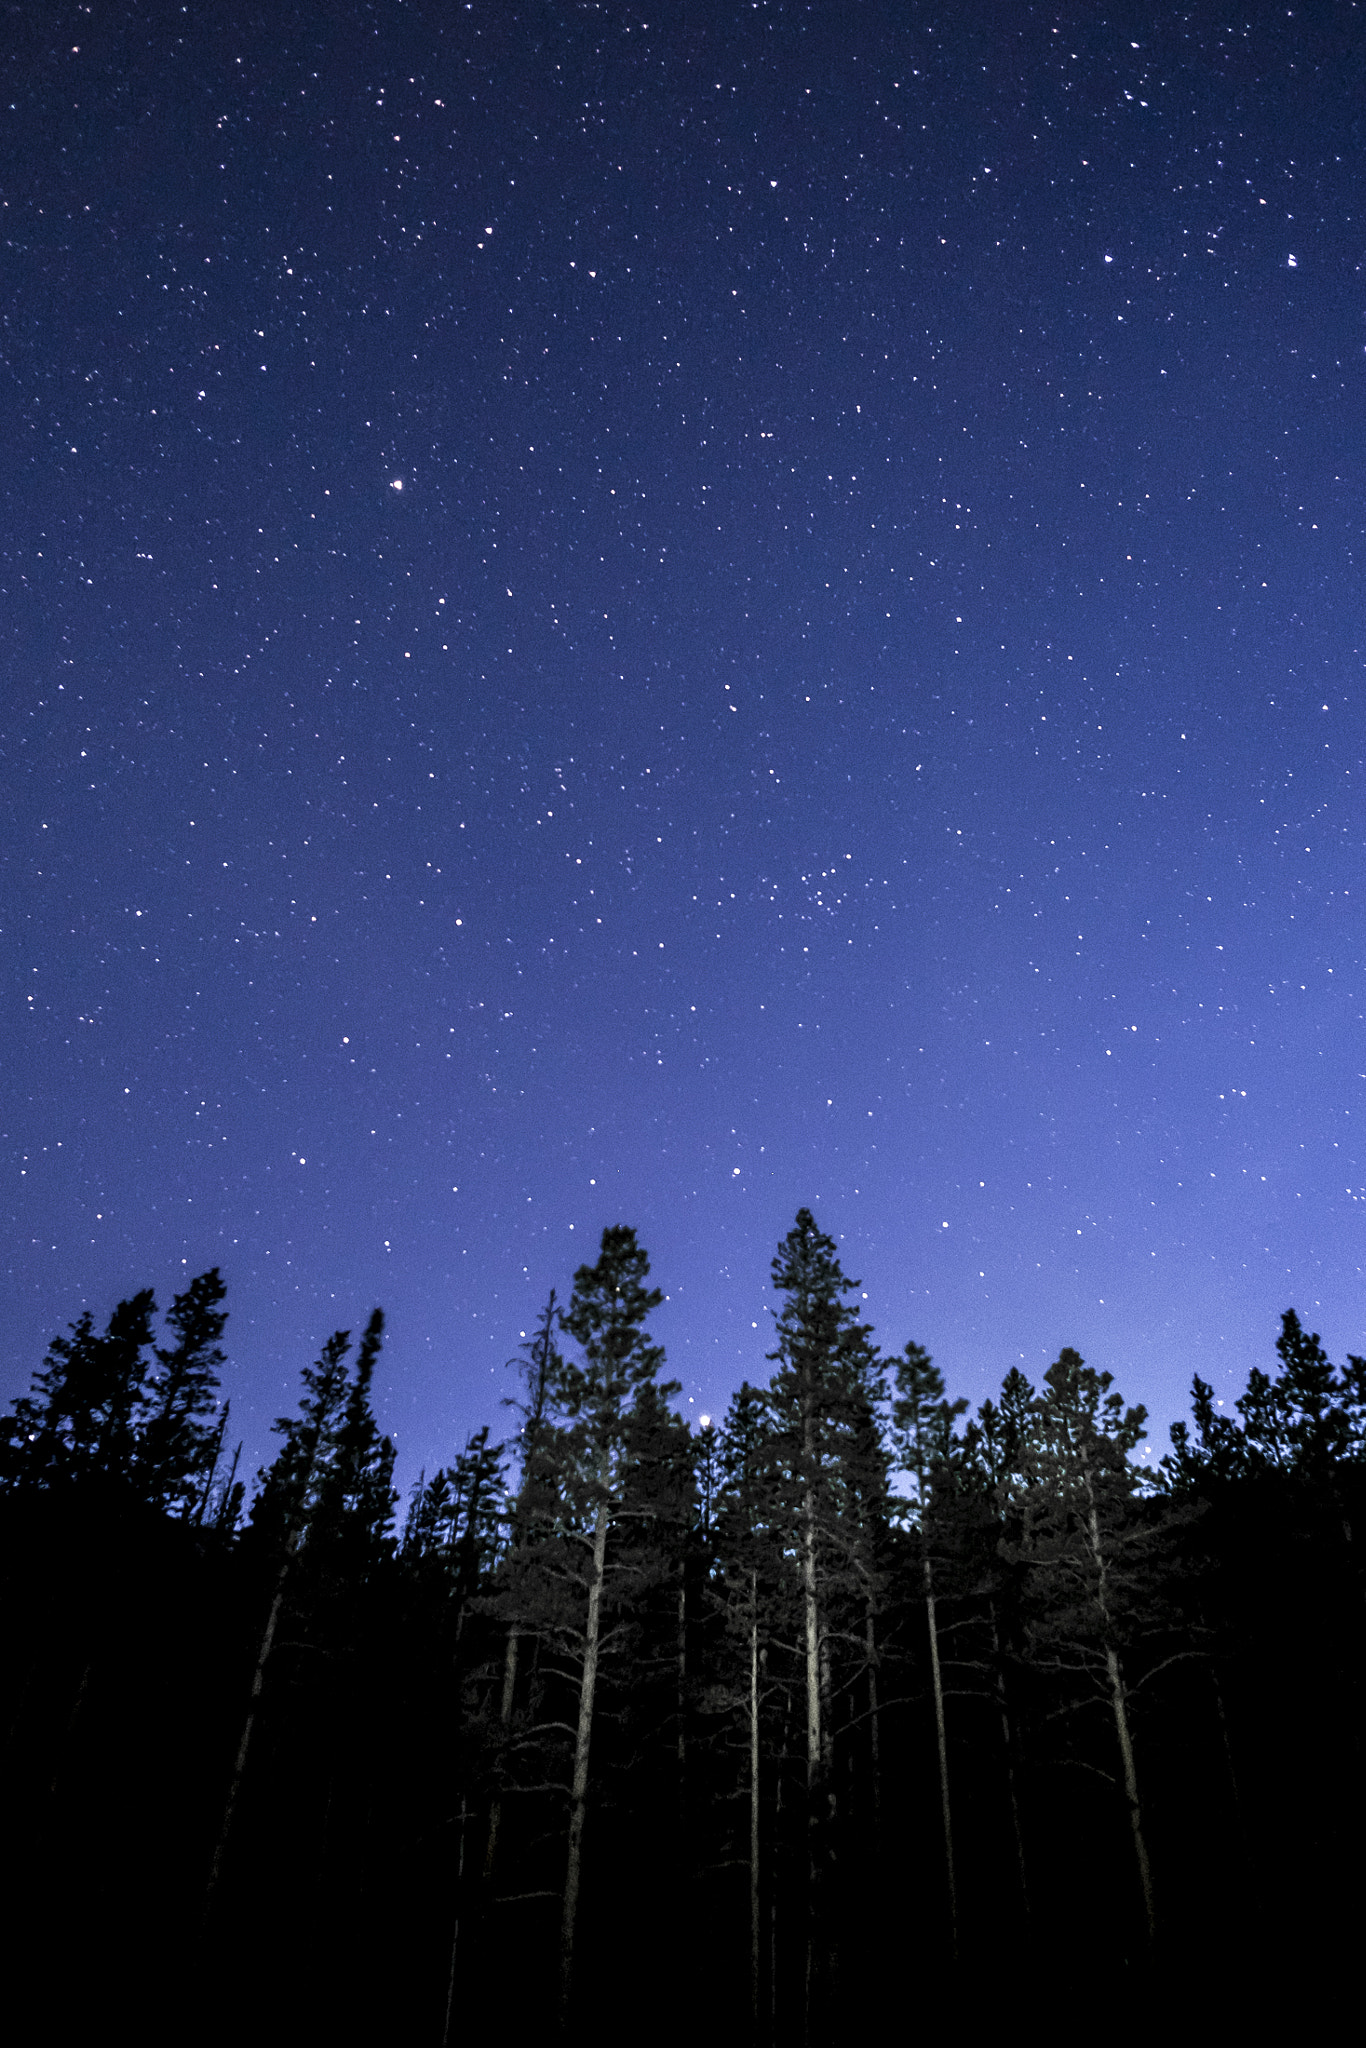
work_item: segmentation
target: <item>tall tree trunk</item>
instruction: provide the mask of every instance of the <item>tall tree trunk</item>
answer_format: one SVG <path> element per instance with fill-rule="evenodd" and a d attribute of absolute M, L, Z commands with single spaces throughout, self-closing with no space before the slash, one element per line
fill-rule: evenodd
<path fill-rule="evenodd" d="M 760 2028 L 761 1964 L 760 1835 L 760 1815 L 759 1645 L 758 1627 L 757 1574 L 751 1573 L 751 1585 L 749 1703 L 749 1865 L 751 2014 L 753 2042 L 758 2044 Z"/>
<path fill-rule="evenodd" d="M 1113 1637 L 1107 1565 L 1088 1456 L 1083 1444 L 1081 1461 L 1088 1508 L 1088 1526 L 1097 1580 L 1097 1595 L 1111 1704 L 1120 1756 L 1131 1832 L 1144 1903 L 1146 1930 L 1150 1945 L 1155 1938 L 1156 1928 L 1152 1880 L 1143 1822 L 1121 1662 Z"/>
<path fill-rule="evenodd" d="M 951 1925 L 952 1950 L 956 1961 L 958 1953 L 958 1912 L 954 1847 L 943 1692 L 932 1565 L 927 1549 L 922 1561 L 936 1726 L 942 1816 Z"/>
<path fill-rule="evenodd" d="M 805 1663 L 806 1726 L 806 1767 L 807 1785 L 813 1812 L 821 1773 L 823 1748 L 821 1703 L 822 1695 L 817 1563 L 813 1505 L 808 1494 L 805 1509 L 805 1524 L 802 1567 Z"/>
<path fill-rule="evenodd" d="M 507 1637 L 500 1709 L 500 1724 L 505 1734 L 510 1724 L 514 1699 L 519 1653 L 520 1633 L 515 1622 L 510 1624 Z M 501 1818 L 501 1800 L 496 1790 L 490 1804 L 483 1870 L 483 1882 L 486 1887 L 492 1884 Z"/>
<path fill-rule="evenodd" d="M 1147 1935 L 1150 1943 L 1155 1939 L 1156 1928 L 1151 1874 L 1143 1826 L 1137 1779 L 1128 1720 L 1126 1694 L 1119 1656 L 1112 1644 L 1107 1643 L 1105 1653 L 1116 1732 L 1121 1755 L 1125 1791 L 1132 1836 L 1143 1895 Z"/>
<path fill-rule="evenodd" d="M 769 1890 L 768 1931 L 768 1969 L 767 1992 L 768 2038 L 770 2042 L 776 2038 L 777 2026 L 779 1974 L 778 1965 L 779 1886 L 775 1874 Z M 774 1773 L 774 1804 L 773 1837 L 775 1843 L 781 1844 L 783 1820 L 783 1774 L 780 1766 Z"/>
<path fill-rule="evenodd" d="M 212 1859 L 204 1903 L 204 1922 L 208 1921 L 220 1879 L 227 1846 L 235 1816 L 266 1675 L 283 1606 L 289 1574 L 299 1539 L 298 1523 L 290 1530 L 277 1576 L 271 1604 L 259 1646 L 246 1714 L 231 1777 L 219 1833 Z"/>
<path fill-rule="evenodd" d="M 231 1404 L 227 1403 L 224 1407 L 218 1426 L 213 1438 L 212 1455 L 192 1520 L 192 1526 L 200 1527 L 210 1497 L 219 1462 Z"/>
<path fill-rule="evenodd" d="M 221 1494 L 213 1526 L 219 1534 L 230 1534 L 235 1521 L 235 1512 L 240 1506 L 240 1496 L 235 1500 L 236 1475 L 243 1446 L 240 1440 L 234 1453 L 225 1485 Z"/>
<path fill-rule="evenodd" d="M 687 1758 L 687 1719 L 686 1706 L 687 1684 L 687 1618 L 686 1577 L 679 1585 L 677 1611 L 677 1754 L 679 1781 L 680 1811 L 685 1805 L 686 1768 Z"/>
<path fill-rule="evenodd" d="M 578 1906 L 599 1643 L 609 1510 L 605 1499 L 598 1506 L 594 1534 L 571 1797 L 560 1940 L 559 1971 L 559 2007 L 562 2027 L 567 2024 L 572 1988 L 575 1929 Z"/>
<path fill-rule="evenodd" d="M 815 1949 L 815 1926 L 819 1864 L 819 1796 L 823 1762 L 822 1697 L 816 1541 L 812 1492 L 808 1486 L 804 1504 L 805 1525 L 802 1564 L 806 1693 L 807 1889 L 804 1940 L 802 2044 L 810 2041 Z"/>
<path fill-rule="evenodd" d="M 870 1599 L 866 1610 L 865 1641 L 868 1677 L 870 1742 L 869 1756 L 870 1770 L 871 1807 L 875 1838 L 880 1825 L 881 1797 L 880 1709 L 878 1679 L 878 1654 L 876 1644 L 873 1606 Z"/>
<path fill-rule="evenodd" d="M 1015 1761 L 1016 1747 L 1005 1681 L 1003 1657 L 994 1599 L 988 1596 L 988 1609 L 991 1631 L 993 1684 L 1001 1727 L 1006 1769 L 1007 1792 L 1011 1818 L 1022 1905 L 1027 1920 L 1032 1912 L 1022 1821 L 1019 1804 Z"/>
<path fill-rule="evenodd" d="M 442 2037 L 442 2048 L 449 2047 L 456 1989 L 465 1849 L 467 1809 L 466 1797 L 462 1793 L 458 1840 L 456 1880 L 456 1900 L 452 1931 L 447 1995 Z"/>

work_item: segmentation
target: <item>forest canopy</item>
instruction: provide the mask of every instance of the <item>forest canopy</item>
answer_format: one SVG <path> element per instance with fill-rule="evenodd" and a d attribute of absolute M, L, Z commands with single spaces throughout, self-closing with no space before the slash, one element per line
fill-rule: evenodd
<path fill-rule="evenodd" d="M 890 1997 L 909 1956 L 939 2000 L 1003 1999 L 1026 1967 L 1077 1985 L 1214 1984 L 1229 1957 L 1264 1958 L 1272 1927 L 1285 1966 L 1360 1903 L 1334 1876 L 1358 1829 L 1366 1359 L 1335 1366 L 1293 1310 L 1230 1408 L 1195 1374 L 1190 1414 L 1153 1470 L 1134 1460 L 1147 1423 L 1102 1370 L 1065 1348 L 1036 1387 L 1015 1368 L 974 1413 L 915 1340 L 882 1350 L 834 1242 L 803 1208 L 773 1257 L 771 1377 L 737 1388 L 725 1417 L 690 1427 L 649 1322 L 663 1298 L 633 1229 L 615 1225 L 521 1344 L 503 1441 L 488 1422 L 399 1506 L 392 1446 L 372 1405 L 384 1317 L 323 1341 L 265 1468 L 245 1479 L 225 1397 L 226 1283 L 212 1268 L 159 1309 L 149 1288 L 56 1336 L 0 1434 L 11 1689 L 11 1829 L 32 1881 L 22 1927 L 34 1957 L 75 1956 L 64 1999 L 185 1999 L 212 1981 L 240 2016 L 270 2008 L 285 2028 L 381 2026 L 442 2043 L 514 2006 L 523 2023 L 624 2039 L 646 2014 L 658 2035 L 711 2025 L 737 2041 L 834 2040 Z M 153 1970 L 140 1932 L 151 1919 L 163 1937 Z"/>

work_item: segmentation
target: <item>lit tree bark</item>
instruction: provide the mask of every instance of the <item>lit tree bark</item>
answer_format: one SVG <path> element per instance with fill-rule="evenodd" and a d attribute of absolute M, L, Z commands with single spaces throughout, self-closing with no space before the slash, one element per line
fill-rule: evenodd
<path fill-rule="evenodd" d="M 751 1573 L 749 1724 L 749 1859 L 751 2011 L 753 2035 L 757 2043 L 759 2033 L 761 1988 L 760 1795 L 759 1652 L 757 1573 Z"/>
<path fill-rule="evenodd" d="M 609 1513 L 606 1499 L 599 1502 L 595 1523 L 583 1655 L 570 1808 L 560 1941 L 560 2010 L 562 2024 L 567 2020 L 572 1987 L 575 1930 L 579 1897 L 591 1743 L 598 1660 Z"/>
<path fill-rule="evenodd" d="M 1120 1757 L 1131 1833 L 1143 1897 L 1148 1941 L 1155 1940 L 1156 1928 L 1152 1880 L 1145 1835 L 1121 1661 L 1114 1641 L 1109 1595 L 1107 1563 L 1087 1445 L 1081 1446 L 1081 1468 L 1087 1503 L 1087 1526 L 1097 1579 L 1098 1606 L 1104 1632 L 1103 1644 L 1110 1699 Z"/>
<path fill-rule="evenodd" d="M 854 1589 L 848 1550 L 856 1548 L 861 1522 L 849 1506 L 880 1465 L 878 1452 L 869 1463 L 869 1421 L 875 1397 L 874 1358 L 867 1329 L 843 1297 L 857 1287 L 841 1270 L 836 1242 L 819 1231 L 809 1210 L 801 1209 L 772 1266 L 773 1284 L 788 1299 L 777 1319 L 778 1365 L 770 1394 L 789 1492 L 785 1506 L 801 1611 L 805 1697 L 807 1858 L 802 1995 L 802 2036 L 809 2040 L 814 2021 L 818 1963 L 817 1922 L 827 1858 L 834 1841 L 829 1826 L 836 1794 L 833 1754 L 833 1650 L 828 1609 L 833 1605 L 844 1615 Z M 824 2000 L 833 1986 L 837 1959 L 833 1953 L 819 1985 Z"/>
<path fill-rule="evenodd" d="M 505 1732 L 510 1725 L 514 1700 L 519 1656 L 520 1632 L 514 1622 L 508 1629 L 500 1707 L 500 1724 Z M 495 1865 L 501 1818 L 501 1800 L 496 1791 L 490 1804 L 483 1876 L 485 1887 L 491 1884 Z"/>
<path fill-rule="evenodd" d="M 927 1550 L 922 1563 L 935 1714 L 942 1817 L 953 1952 L 956 1960 L 958 1951 L 958 1913 L 954 1846 L 943 1691 L 932 1564 Z"/>
<path fill-rule="evenodd" d="M 809 1484 L 804 1495 L 802 1575 L 805 1661 L 807 1835 L 807 1890 L 804 1943 L 803 2009 L 803 2042 L 809 2041 L 815 1960 L 816 1896 L 819 1866 L 819 1793 L 823 1756 L 821 1703 L 822 1698 L 818 1588 L 814 1499 Z M 805 1434 L 810 1455 L 811 1422 L 808 1415 Z"/>

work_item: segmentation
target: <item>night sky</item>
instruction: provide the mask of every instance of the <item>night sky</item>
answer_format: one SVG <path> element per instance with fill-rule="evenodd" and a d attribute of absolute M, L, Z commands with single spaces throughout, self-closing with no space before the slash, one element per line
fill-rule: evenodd
<path fill-rule="evenodd" d="M 973 1402 L 1072 1343 L 1152 1411 L 1158 1453 L 1197 1369 L 1231 1399 L 1292 1303 L 1335 1355 L 1363 1347 L 1363 431 L 1366 427 L 1366 8 L 725 5 L 198 5 L 97 4 L 12 10 L 3 78 L 0 623 L 5 1044 L 0 1073 L 8 1399 L 70 1317 L 219 1264 L 229 1285 L 229 1389 L 253 1466 L 323 1337 L 383 1304 L 391 1329 L 375 1392 L 406 1482 L 501 1414 L 509 1354 L 610 1223 L 634 1223 L 668 1299 L 654 1321 L 692 1417 L 771 1370 L 769 1259 L 802 1204 L 836 1237 L 884 1348 L 918 1339 Z"/>

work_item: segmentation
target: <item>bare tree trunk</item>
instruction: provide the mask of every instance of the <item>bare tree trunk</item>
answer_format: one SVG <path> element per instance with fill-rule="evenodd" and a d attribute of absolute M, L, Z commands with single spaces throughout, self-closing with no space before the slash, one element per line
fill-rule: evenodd
<path fill-rule="evenodd" d="M 447 1995 L 442 2038 L 442 2048 L 447 2048 L 451 2038 L 451 2027 L 454 2009 L 460 1929 L 461 1895 L 464 1866 L 467 1810 L 465 1795 L 462 1795 L 459 1826 L 456 1879 L 456 1908 L 453 1922 Z"/>
<path fill-rule="evenodd" d="M 1119 1656 L 1113 1646 L 1107 1643 L 1105 1652 L 1117 1737 L 1121 1754 L 1125 1791 L 1134 1846 L 1143 1894 L 1147 1934 L 1150 1944 L 1155 1938 L 1156 1928 L 1151 1873 L 1144 1833 L 1132 1744 L 1128 1722 L 1126 1695 Z"/>
<path fill-rule="evenodd" d="M 678 1595 L 677 1628 L 677 1681 L 678 1703 L 677 1754 L 681 1809 L 685 1802 L 687 1735 L 686 1697 L 687 1679 L 687 1616 L 686 1579 L 680 1585 Z"/>
<path fill-rule="evenodd" d="M 505 1732 L 510 1724 L 515 1693 L 520 1637 L 516 1623 L 511 1623 L 508 1631 L 500 1708 L 500 1724 Z M 496 1791 L 490 1803 L 486 1846 L 483 1867 L 483 1881 L 486 1887 L 491 1884 L 495 1865 L 501 1814 L 501 1800 Z"/>
<path fill-rule="evenodd" d="M 819 1822 L 818 1801 L 823 1759 L 822 1694 L 814 1503 L 808 1486 L 804 1509 L 805 1528 L 802 1564 L 805 1650 L 806 1707 L 807 1887 L 804 1940 L 802 2042 L 809 2043 L 815 1958 L 815 1916 L 819 1863 Z"/>
<path fill-rule="evenodd" d="M 1031 1902 L 1015 1767 L 1015 1740 L 1006 1690 L 1001 1647 L 994 1600 L 988 1598 L 993 1658 L 993 1683 L 1001 1726 L 1006 1766 L 1007 1787 L 1022 1904 L 1027 1919 L 1031 1914 Z"/>
<path fill-rule="evenodd" d="M 218 1533 L 231 1533 L 231 1518 L 234 1514 L 234 1489 L 236 1485 L 236 1476 L 243 1446 L 240 1440 L 235 1450 L 216 1512 L 214 1526 Z M 237 1504 L 240 1507 L 240 1498 Z"/>
<path fill-rule="evenodd" d="M 204 1919 L 207 1923 L 221 1875 L 224 1858 L 237 1807 L 267 1670 L 283 1605 L 287 1582 L 298 1539 L 297 1528 L 290 1532 L 277 1576 L 272 1602 L 258 1650 L 247 1710 L 231 1777 L 219 1834 L 212 1860 L 205 1896 Z"/>
<path fill-rule="evenodd" d="M 778 2000 L 778 1885 L 776 1881 L 770 1884 L 769 1900 L 768 1983 L 767 2009 L 768 2013 L 768 2040 L 776 2039 Z M 780 1766 L 774 1775 L 774 1840 L 780 1843 L 783 1819 L 783 1774 Z"/>
<path fill-rule="evenodd" d="M 876 1645 L 873 1607 L 870 1600 L 866 1613 L 865 1636 L 868 1673 L 870 1744 L 871 1802 L 875 1837 L 880 1824 L 881 1794 L 880 1712 L 878 1678 L 878 1655 Z"/>
<path fill-rule="evenodd" d="M 815 1531 L 811 1504 L 808 1497 L 803 1554 L 803 1594 L 806 1704 L 806 1763 L 807 1783 L 813 1806 L 822 1766 L 823 1740 L 821 1707 L 822 1691 L 820 1663 L 820 1640 Z"/>
<path fill-rule="evenodd" d="M 825 1807 L 832 1822 L 835 1815 L 837 1788 L 833 1747 L 834 1719 L 832 1702 L 833 1696 L 833 1679 L 831 1665 L 831 1649 L 828 1634 L 821 1632 L 819 1660 L 821 1711 L 821 1775 L 826 1793 Z"/>
<path fill-rule="evenodd" d="M 1120 1754 L 1131 1832 L 1143 1896 L 1147 1934 L 1150 1945 L 1156 1937 L 1156 1925 L 1151 1871 L 1145 1838 L 1121 1662 L 1113 1641 L 1107 1569 L 1096 1500 L 1086 1449 L 1082 1447 L 1082 1469 L 1088 1505 L 1088 1526 L 1097 1579 L 1097 1593 L 1111 1702 Z"/>
<path fill-rule="evenodd" d="M 760 1830 L 761 1805 L 760 1798 L 759 1664 L 757 1574 L 751 1574 L 749 1733 L 750 1770 L 749 1871 L 751 1955 L 751 2004 L 752 2036 L 756 2045 L 759 2040 L 761 1984 Z"/>
<path fill-rule="evenodd" d="M 192 1526 L 200 1526 L 210 1497 L 219 1462 L 230 1409 L 230 1402 L 225 1405 L 213 1441 L 213 1454 L 192 1521 Z"/>
<path fill-rule="evenodd" d="M 609 1507 L 604 1499 L 598 1506 L 594 1535 L 572 1785 L 560 1940 L 559 2003 L 561 2026 L 567 2025 L 572 1986 L 575 1928 L 579 1895 L 591 1741 L 596 1684 Z"/>
<path fill-rule="evenodd" d="M 951 1924 L 952 1950 L 956 1961 L 958 1953 L 958 1907 L 943 1690 L 938 1637 L 935 1594 L 931 1561 L 927 1551 L 922 1560 L 936 1725 L 942 1815 Z"/>

